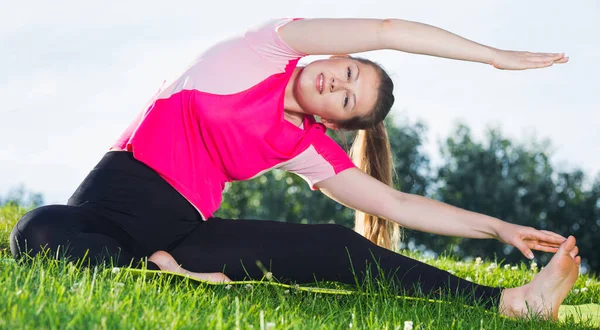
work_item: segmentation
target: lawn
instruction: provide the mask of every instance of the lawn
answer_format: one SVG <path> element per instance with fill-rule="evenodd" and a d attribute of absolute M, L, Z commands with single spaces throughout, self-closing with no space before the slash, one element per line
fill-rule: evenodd
<path fill-rule="evenodd" d="M 191 280 L 162 276 L 158 278 L 135 276 L 125 271 L 114 271 L 109 267 L 81 269 L 65 262 L 54 262 L 38 258 L 31 265 L 19 266 L 11 259 L 8 241 L 10 230 L 26 209 L 16 207 L 0 207 L 0 328 L 5 329 L 135 329 L 205 329 L 406 329 L 410 328 L 407 321 L 412 322 L 412 329 L 588 329 L 590 324 L 575 323 L 571 320 L 562 323 L 537 320 L 511 320 L 478 307 L 467 307 L 456 300 L 442 303 L 398 298 L 390 294 L 379 283 L 368 284 L 360 288 L 362 294 L 340 295 L 308 292 L 265 284 L 222 286 L 199 284 Z M 403 252 L 415 258 L 481 284 L 512 287 L 527 283 L 542 265 L 531 264 L 507 265 L 498 261 L 478 259 L 466 262 L 450 257 L 430 259 L 408 252 Z M 600 299 L 600 284 L 597 279 L 586 275 L 581 275 L 572 291 L 565 300 L 566 304 L 598 303 Z M 336 287 L 331 283 L 325 283 L 326 287 Z"/>

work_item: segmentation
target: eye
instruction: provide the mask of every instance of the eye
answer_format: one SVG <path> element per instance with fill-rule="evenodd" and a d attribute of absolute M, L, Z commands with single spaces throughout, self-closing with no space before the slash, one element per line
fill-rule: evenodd
<path fill-rule="evenodd" d="M 348 81 L 349 81 L 351 80 L 352 72 L 349 66 L 347 72 Z"/>
<path fill-rule="evenodd" d="M 344 108 L 346 107 L 349 101 L 349 97 L 347 93 L 344 100 Z"/>

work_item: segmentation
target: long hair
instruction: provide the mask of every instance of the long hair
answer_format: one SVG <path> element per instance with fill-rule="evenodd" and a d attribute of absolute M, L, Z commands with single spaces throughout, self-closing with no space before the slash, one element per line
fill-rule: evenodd
<path fill-rule="evenodd" d="M 387 73 L 377 63 L 361 58 L 353 58 L 364 64 L 370 65 L 376 69 L 380 79 L 376 103 L 369 115 L 336 122 L 339 127 L 346 130 L 358 130 L 350 151 L 350 156 L 357 167 L 374 178 L 388 185 L 393 187 L 393 160 L 389 140 L 384 121 L 394 102 L 393 89 L 393 82 Z M 359 233 L 374 243 L 388 249 L 396 249 L 400 241 L 401 234 L 399 225 L 394 222 L 357 211 L 355 215 L 355 231 Z"/>

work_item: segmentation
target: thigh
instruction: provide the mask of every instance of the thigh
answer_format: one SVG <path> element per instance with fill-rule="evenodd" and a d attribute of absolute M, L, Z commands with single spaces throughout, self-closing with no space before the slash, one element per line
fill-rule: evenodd
<path fill-rule="evenodd" d="M 169 249 L 190 233 L 202 220 L 196 209 L 156 172 L 144 164 L 134 159 L 132 154 L 128 152 L 108 152 L 86 177 L 69 200 L 68 204 L 90 210 L 110 220 L 129 235 L 137 248 L 149 254 L 159 250 Z"/>
<path fill-rule="evenodd" d="M 185 268 L 195 272 L 223 272 L 232 279 L 260 278 L 265 270 L 273 273 L 276 278 L 286 281 L 291 280 L 298 282 L 312 282 L 316 279 L 349 282 L 354 281 L 354 273 L 364 271 L 366 263 L 373 261 L 373 255 L 392 252 L 376 246 L 352 230 L 339 225 L 328 224 L 310 225 L 258 220 L 234 220 L 214 218 L 206 222 L 182 241 L 180 245 L 169 251 L 178 262 Z M 261 263 L 262 267 L 257 266 L 257 262 Z"/>

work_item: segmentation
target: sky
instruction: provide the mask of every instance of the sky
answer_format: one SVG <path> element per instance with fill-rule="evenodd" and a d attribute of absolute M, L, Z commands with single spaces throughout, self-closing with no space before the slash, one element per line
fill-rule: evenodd
<path fill-rule="evenodd" d="M 498 127 L 510 138 L 521 141 L 534 137 L 552 140 L 554 168 L 565 170 L 581 167 L 591 179 L 600 173 L 600 148 L 598 144 L 600 116 L 600 2 L 594 0 L 570 2 L 550 0 L 520 1 L 378 1 L 370 0 L 322 1 L 151 1 L 57 1 L 13 1 L 0 4 L 0 98 L 3 102 L 0 114 L 0 197 L 18 185 L 43 194 L 46 203 L 65 203 L 87 174 L 165 80 L 173 81 L 200 52 L 215 43 L 240 33 L 270 18 L 283 17 L 336 17 L 400 18 L 434 25 L 480 43 L 501 49 L 543 52 L 565 52 L 571 62 L 544 69 L 521 71 L 503 71 L 484 64 L 451 60 L 387 50 L 359 54 L 382 64 L 394 79 L 396 101 L 392 113 L 411 122 L 423 121 L 429 128 L 424 150 L 434 161 L 438 160 L 439 140 L 447 136 L 459 121 L 467 124 L 479 138 L 489 126 Z M 305 58 L 302 63 L 309 63 L 314 58 Z"/>

